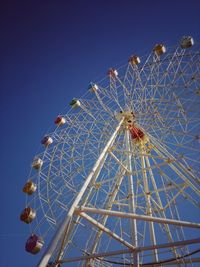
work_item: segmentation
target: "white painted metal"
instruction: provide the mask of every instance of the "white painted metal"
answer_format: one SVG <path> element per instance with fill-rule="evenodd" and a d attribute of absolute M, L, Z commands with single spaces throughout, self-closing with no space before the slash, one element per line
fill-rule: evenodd
<path fill-rule="evenodd" d="M 127 173 L 128 179 L 129 189 L 129 212 L 132 213 L 136 213 L 135 202 L 135 197 L 133 185 L 133 177 L 131 173 L 132 173 L 131 153 L 131 149 L 130 134 L 128 127 L 125 132 L 125 138 L 127 154 L 127 167 L 130 173 Z M 131 232 L 131 237 L 133 245 L 136 247 L 138 246 L 137 227 L 137 223 L 136 219 L 130 220 Z M 133 263 L 134 267 L 139 267 L 139 254 L 137 253 L 133 253 L 134 257 L 133 256 L 134 261 Z"/>
<path fill-rule="evenodd" d="M 120 170 L 122 171 L 121 175 L 120 173 L 117 179 L 116 180 L 116 184 L 115 182 L 107 202 L 106 207 L 107 210 L 111 210 L 115 199 L 121 184 L 124 178 L 125 172 L 125 170 Z M 102 234 L 102 231 L 99 231 L 96 235 L 95 240 L 94 238 L 94 243 L 91 250 L 91 253 L 94 253 L 96 250 L 98 243 L 99 240 Z M 108 215 L 105 215 L 101 220 L 101 224 L 104 225 L 106 224 L 108 217 Z M 80 214 L 81 216 L 81 213 Z"/>
<path fill-rule="evenodd" d="M 145 156 L 145 159 L 147 166 L 151 181 L 156 195 L 156 199 L 160 208 L 160 212 L 162 216 L 162 217 L 166 219 L 165 210 L 163 207 L 163 206 L 159 193 L 157 186 L 150 163 L 149 158 L 148 156 Z M 173 240 L 170 228 L 168 224 L 164 224 L 164 227 L 170 243 L 174 242 L 173 241 Z M 174 252 L 174 256 L 177 257 L 177 253 L 174 247 L 172 247 L 172 251 Z"/>
<path fill-rule="evenodd" d="M 140 143 L 141 162 L 142 170 L 143 181 L 145 194 L 146 204 L 146 213 L 150 216 L 148 217 L 152 217 L 151 196 L 149 189 L 149 183 L 146 170 L 145 159 L 144 155 L 146 152 L 144 148 L 144 147 L 143 143 Z M 156 239 L 154 227 L 154 225 L 152 219 L 149 223 L 150 234 L 152 245 L 156 246 Z M 154 261 L 157 262 L 158 262 L 158 253 L 156 249 L 153 251 L 154 255 Z"/>
<path fill-rule="evenodd" d="M 127 213 L 115 211 L 111 211 L 102 209 L 98 209 L 87 207 L 81 207 L 83 206 L 75 208 L 75 212 L 78 213 L 84 212 L 88 213 L 92 213 L 106 215 L 119 217 L 124 218 L 129 218 L 152 222 L 160 223 L 165 224 L 179 225 L 180 226 L 194 228 L 198 229 L 200 228 L 200 224 L 191 222 L 175 220 L 171 219 L 156 217 L 148 216 L 144 215 L 140 215 L 131 213 Z"/>
<path fill-rule="evenodd" d="M 72 217 L 76 207 L 81 199 L 92 179 L 98 169 L 101 162 L 105 156 L 108 151 L 108 150 L 113 143 L 119 131 L 124 119 L 122 119 L 119 123 L 119 124 L 109 140 L 106 145 L 95 164 L 90 173 L 86 179 L 82 187 L 82 188 L 76 197 L 76 198 L 67 214 L 66 218 L 65 219 L 59 228 L 58 231 L 54 237 L 49 247 L 42 258 L 39 264 L 38 263 L 38 267 L 46 267 L 47 264 L 52 254 L 56 248 L 59 241 L 60 239 L 61 241 L 62 236 Z"/>
<path fill-rule="evenodd" d="M 176 242 L 169 243 L 156 245 L 157 246 L 150 246 L 140 247 L 132 249 L 121 250 L 105 252 L 92 254 L 93 255 L 86 255 L 81 257 L 77 257 L 65 259 L 61 260 L 60 263 L 70 262 L 81 261 L 94 258 L 106 257 L 116 255 L 124 254 L 128 254 L 134 251 L 140 252 L 144 251 L 148 251 L 156 249 L 170 248 L 171 246 L 176 247 L 182 246 L 190 244 L 195 244 L 200 243 L 200 238 L 196 238 L 198 239 L 193 239 L 180 241 Z M 200 258 L 199 261 L 200 263 Z"/>
<path fill-rule="evenodd" d="M 120 242 L 127 247 L 132 248 L 133 250 L 134 246 L 130 244 L 126 241 L 121 238 L 116 234 L 112 231 L 97 221 L 85 213 L 81 211 L 80 216 L 86 219 L 87 220 L 96 227 L 100 229 L 102 231 L 106 233 L 112 237 L 113 238 Z"/>
<path fill-rule="evenodd" d="M 71 235 L 73 231 L 76 224 L 79 223 L 81 216 L 77 216 L 77 218 L 71 222 L 70 227 L 69 225 L 69 230 L 63 238 L 63 247 L 60 248 L 60 252 L 57 258 L 57 261 L 61 259 L 63 255 L 64 251 L 64 246 L 66 246 L 70 241 Z M 107 153 L 99 165 L 99 166 L 96 172 L 91 181 L 92 184 L 94 184 L 100 173 L 103 165 L 106 160 L 108 153 Z M 87 202 L 92 192 L 93 188 L 94 187 L 90 187 L 88 194 L 83 197 L 82 202 L 83 207 Z"/>
<path fill-rule="evenodd" d="M 198 189 L 194 183 L 195 182 L 199 184 L 199 182 L 196 177 L 193 176 L 195 175 L 190 174 L 191 177 L 193 178 L 194 182 L 192 182 L 187 178 L 185 174 L 187 174 L 188 176 L 188 171 L 186 171 L 185 167 L 181 166 L 181 167 L 180 171 L 175 165 L 176 165 L 176 161 L 174 157 L 165 149 L 157 142 L 152 137 L 152 142 L 153 142 L 155 146 L 154 149 L 161 157 L 168 157 L 173 159 L 175 161 L 172 161 L 169 165 L 178 175 L 185 183 L 193 189 L 196 194 L 200 196 L 200 190 Z"/>

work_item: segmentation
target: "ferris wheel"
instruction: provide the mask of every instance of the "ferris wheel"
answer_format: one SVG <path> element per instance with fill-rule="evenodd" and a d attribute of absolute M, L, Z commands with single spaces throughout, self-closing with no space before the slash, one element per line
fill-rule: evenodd
<path fill-rule="evenodd" d="M 34 157 L 30 174 L 23 190 L 26 195 L 26 205 L 20 216 L 21 220 L 29 225 L 31 234 L 26 243 L 25 248 L 30 254 L 42 253 L 38 267 L 79 266 L 89 267 L 134 266 L 194 266 L 200 259 L 197 255 L 200 241 L 198 220 L 200 216 L 199 208 L 200 182 L 199 178 L 200 168 L 200 100 L 200 52 L 198 44 L 194 44 L 193 37 L 183 37 L 178 46 L 167 48 L 162 44 L 157 44 L 149 55 L 141 57 L 135 55 L 130 57 L 128 63 L 116 69 L 110 68 L 105 79 L 99 82 L 91 83 L 86 93 L 80 98 L 75 98 L 70 102 L 71 109 L 55 118 L 55 126 L 41 141 L 43 149 Z"/>

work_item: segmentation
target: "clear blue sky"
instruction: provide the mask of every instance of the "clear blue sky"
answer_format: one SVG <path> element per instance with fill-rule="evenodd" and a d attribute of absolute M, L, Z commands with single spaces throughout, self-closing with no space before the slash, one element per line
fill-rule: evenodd
<path fill-rule="evenodd" d="M 38 148 L 41 139 L 53 122 L 57 114 L 67 107 L 71 99 L 84 93 L 90 80 L 97 80 L 105 75 L 109 67 L 119 65 L 125 62 L 132 53 L 142 55 L 151 50 L 155 43 L 162 42 L 168 45 L 176 44 L 183 35 L 192 35 L 194 39 L 200 41 L 200 0 L 181 1 L 123 0 L 124 1 L 112 0 L 57 0 L 23 1 L 5 0 L 1 3 L 0 14 L 1 25 L 0 34 L 0 54 L 1 76 L 0 80 L 1 148 L 1 183 L 0 192 L 1 200 L 0 205 L 1 209 L 0 232 L 0 267 L 35 267 L 39 256 L 32 256 L 24 251 L 24 244 L 29 234 L 28 227 L 19 221 L 19 215 L 25 204 L 25 197 L 21 190 L 28 176 L 32 159 Z"/>

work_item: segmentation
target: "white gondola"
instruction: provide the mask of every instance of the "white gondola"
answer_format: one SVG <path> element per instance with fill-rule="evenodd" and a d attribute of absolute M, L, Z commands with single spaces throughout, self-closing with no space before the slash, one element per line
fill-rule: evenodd
<path fill-rule="evenodd" d="M 88 88 L 91 92 L 94 92 L 98 91 L 98 86 L 96 84 L 92 83 L 91 82 Z"/>
<path fill-rule="evenodd" d="M 70 106 L 73 108 L 81 107 L 80 106 L 81 104 L 79 100 L 75 99 L 74 99 L 70 102 Z"/>
<path fill-rule="evenodd" d="M 192 37 L 190 36 L 185 36 L 183 37 L 182 37 L 180 46 L 182 46 L 180 47 L 184 49 L 192 47 L 194 45 L 194 41 Z"/>
<path fill-rule="evenodd" d="M 53 139 L 51 137 L 47 136 L 46 136 L 42 139 L 41 143 L 46 147 L 53 143 Z"/>
<path fill-rule="evenodd" d="M 32 163 L 32 167 L 35 169 L 40 169 L 42 167 L 43 163 L 43 161 L 39 158 L 35 158 Z"/>

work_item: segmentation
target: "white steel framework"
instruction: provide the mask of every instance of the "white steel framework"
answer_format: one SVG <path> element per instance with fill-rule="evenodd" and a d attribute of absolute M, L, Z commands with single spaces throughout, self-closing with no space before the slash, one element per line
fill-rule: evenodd
<path fill-rule="evenodd" d="M 141 64 L 128 63 L 118 69 L 118 74 L 113 70 L 109 70 L 109 76 L 96 84 L 92 84 L 86 94 L 77 100 L 73 100 L 72 110 L 61 115 L 63 123 L 48 133 L 51 143 L 35 156 L 44 163 L 36 170 L 32 169 L 29 177 L 37 186 L 36 192 L 28 196 L 26 206 L 35 209 L 36 217 L 30 224 L 30 232 L 42 237 L 45 243 L 38 267 L 79 266 L 85 267 L 142 266 L 192 266 L 199 261 L 199 217 L 199 206 L 200 182 L 199 178 L 200 146 L 200 58 L 199 45 L 195 44 L 192 48 L 171 47 L 164 55 L 158 55 L 153 52 L 141 58 Z"/>

